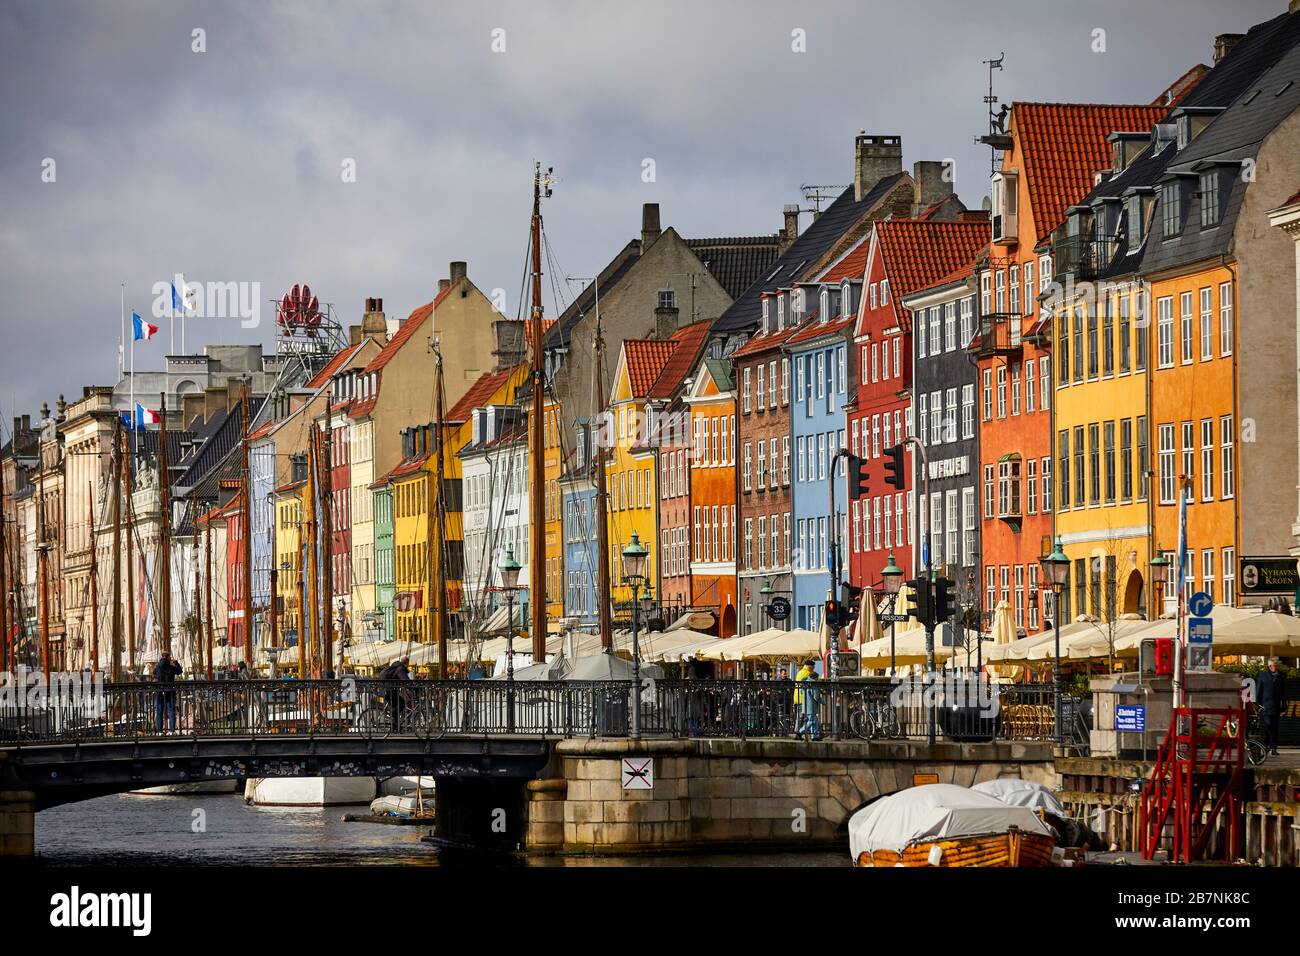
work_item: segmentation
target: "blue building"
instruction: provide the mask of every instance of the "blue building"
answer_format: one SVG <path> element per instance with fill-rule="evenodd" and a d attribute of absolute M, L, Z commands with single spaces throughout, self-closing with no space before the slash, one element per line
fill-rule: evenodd
<path fill-rule="evenodd" d="M 599 619 L 596 585 L 598 533 L 595 505 L 595 480 L 589 453 L 589 432 L 586 422 L 577 422 L 575 426 L 575 452 L 571 466 L 560 482 L 563 510 L 564 570 L 564 615 L 576 619 L 583 626 L 598 627 Z"/>
<path fill-rule="evenodd" d="M 845 407 L 849 394 L 849 338 L 853 331 L 854 299 L 860 286 L 832 268 L 820 282 L 795 290 L 805 299 L 818 292 L 819 306 L 806 322 L 785 344 L 794 376 L 791 407 L 792 507 L 795 540 L 792 602 L 797 627 L 819 630 L 828 590 L 833 586 L 831 575 L 832 551 L 838 539 L 841 580 L 848 580 L 846 465 L 843 460 L 834 461 L 837 452 L 848 447 Z M 830 515 L 830 482 L 835 481 L 835 516 Z"/>
<path fill-rule="evenodd" d="M 251 580 L 254 611 L 254 636 L 255 646 L 262 644 L 262 628 L 265 623 L 265 611 L 269 606 L 271 597 L 270 572 L 275 561 L 274 522 L 275 442 L 268 438 L 249 447 L 249 478 L 252 503 L 250 517 L 252 569 Z"/>

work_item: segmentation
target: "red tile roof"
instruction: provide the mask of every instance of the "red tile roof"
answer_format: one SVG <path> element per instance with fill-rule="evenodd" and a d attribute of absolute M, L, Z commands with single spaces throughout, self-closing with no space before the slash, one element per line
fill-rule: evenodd
<path fill-rule="evenodd" d="M 1037 234 L 1044 237 L 1063 220 L 1067 208 L 1080 200 L 1092 189 L 1095 172 L 1111 167 L 1110 147 L 1105 138 L 1113 132 L 1148 130 L 1166 114 L 1168 106 L 1092 104 L 1014 103 L 1009 127 L 1018 138 Z"/>
<path fill-rule="evenodd" d="M 250 441 L 258 439 L 269 433 L 276 424 L 272 421 L 266 421 L 257 427 L 248 437 Z"/>
<path fill-rule="evenodd" d="M 864 276 L 867 256 L 870 248 L 870 232 L 850 252 L 820 277 L 818 281 L 826 283 L 841 282 L 844 278 L 862 280 Z"/>
<path fill-rule="evenodd" d="M 364 417 L 372 412 L 377 402 L 377 396 L 372 396 L 363 400 L 354 401 L 348 410 L 347 414 L 350 419 L 359 419 Z"/>
<path fill-rule="evenodd" d="M 393 336 L 367 366 L 363 372 L 367 373 L 382 369 L 433 313 L 436 308 L 457 285 L 453 284 L 442 290 L 434 300 L 414 310 Z"/>
<path fill-rule="evenodd" d="M 469 420 L 472 410 L 485 404 L 491 397 L 508 379 L 518 366 L 499 371 L 484 373 L 470 387 L 466 392 L 446 413 L 446 422 L 464 422 Z"/>
<path fill-rule="evenodd" d="M 305 480 L 300 480 L 287 483 L 275 489 L 277 493 L 283 493 L 291 491 L 301 487 L 306 484 Z"/>
<path fill-rule="evenodd" d="M 928 221 L 901 219 L 878 221 L 875 226 L 896 309 L 902 298 L 918 290 L 935 285 L 937 280 L 974 261 L 990 240 L 989 224 L 982 221 Z"/>
<path fill-rule="evenodd" d="M 810 341 L 837 332 L 856 319 L 855 314 L 844 317 L 836 316 L 824 324 L 817 322 L 806 323 L 793 335 L 788 338 L 786 344 L 792 346 L 802 342 Z"/>
<path fill-rule="evenodd" d="M 929 289 L 936 289 L 972 277 L 978 256 L 977 252 L 977 257 L 973 258 L 953 271 L 932 281 L 929 285 L 914 291 L 919 292 Z M 980 254 L 985 250 L 981 249 Z"/>
<path fill-rule="evenodd" d="M 357 354 L 364 347 L 365 341 L 354 346 L 350 345 L 339 350 L 319 372 L 306 383 L 306 388 L 317 389 L 328 383 L 329 379 Z"/>
<path fill-rule="evenodd" d="M 667 340 L 626 340 L 623 344 L 632 394 L 635 398 L 646 396 L 662 371 L 665 364 L 675 348 L 675 344 Z"/>
<path fill-rule="evenodd" d="M 703 351 L 712 322 L 708 320 L 701 320 L 679 329 L 668 341 L 674 346 L 660 373 L 647 393 L 647 397 L 658 399 L 670 398 L 675 390 L 680 386 L 696 365 Z"/>
<path fill-rule="evenodd" d="M 744 358 L 777 348 L 785 342 L 798 330 L 800 326 L 789 326 L 779 332 L 759 333 L 752 337 L 740 348 L 733 353 L 733 358 Z"/>
<path fill-rule="evenodd" d="M 377 484 L 388 482 L 409 476 L 420 471 L 423 465 L 428 459 L 429 455 L 418 455 L 404 459 L 394 468 L 387 473 Z"/>

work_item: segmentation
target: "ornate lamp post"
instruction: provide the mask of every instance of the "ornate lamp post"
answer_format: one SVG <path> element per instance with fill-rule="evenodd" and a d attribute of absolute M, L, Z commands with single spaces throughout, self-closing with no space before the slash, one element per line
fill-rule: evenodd
<path fill-rule="evenodd" d="M 634 530 L 628 545 L 622 550 L 624 583 L 631 586 L 633 592 L 632 621 L 633 658 L 632 665 L 632 702 L 630 736 L 634 741 L 640 739 L 640 690 L 639 667 L 638 603 L 640 599 L 640 586 L 644 582 L 649 550 L 640 542 L 638 534 Z"/>
<path fill-rule="evenodd" d="M 1167 592 L 1166 588 L 1170 580 L 1170 573 L 1172 566 L 1172 562 L 1165 558 L 1156 544 L 1155 550 L 1156 554 L 1149 562 L 1152 583 L 1156 590 L 1156 598 L 1155 619 L 1159 619 L 1163 615 L 1164 607 L 1164 597 Z"/>
<path fill-rule="evenodd" d="M 1062 728 L 1060 717 L 1061 684 L 1060 679 L 1060 597 L 1068 575 L 1070 563 L 1063 551 L 1059 536 L 1054 542 L 1054 549 L 1051 553 L 1040 558 L 1041 578 L 1052 588 L 1054 595 L 1054 604 L 1053 611 L 1055 636 L 1054 643 L 1053 677 L 1054 695 L 1054 722 L 1055 734 L 1058 747 L 1062 744 Z"/>
<path fill-rule="evenodd" d="M 886 592 L 890 596 L 891 619 L 896 613 L 896 599 L 902 583 L 904 571 L 896 564 L 892 549 L 888 557 L 888 562 L 881 572 Z M 890 677 L 894 677 L 896 672 L 895 661 L 895 622 L 890 620 L 890 648 L 891 652 Z"/>
<path fill-rule="evenodd" d="M 508 607 L 507 650 L 507 731 L 513 733 L 515 728 L 515 695 L 513 659 L 513 605 L 521 567 L 515 558 L 511 546 L 498 563 L 501 586 L 505 593 Z"/>

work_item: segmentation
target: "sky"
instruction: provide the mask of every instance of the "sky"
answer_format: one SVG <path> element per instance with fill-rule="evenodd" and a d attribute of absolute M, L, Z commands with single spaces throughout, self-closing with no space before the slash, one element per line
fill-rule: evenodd
<path fill-rule="evenodd" d="M 543 209 L 561 297 L 577 293 L 576 278 L 594 275 L 640 228 L 640 204 L 658 201 L 663 223 L 687 237 L 770 234 L 780 229 L 784 204 L 808 205 L 800 186 L 850 184 L 856 132 L 902 135 L 905 169 L 918 160 L 953 159 L 958 195 L 974 208 L 988 192 L 989 150 L 973 141 L 986 130 L 987 58 L 1006 55 L 994 82 L 999 101 L 1148 102 L 1193 64 L 1212 61 L 1213 39 L 1285 12 L 1285 0 L 1040 0 L 658 1 L 652 3 L 244 2 L 10 0 L 0 7 L 0 272 L 6 339 L 0 347 L 0 421 L 116 381 L 122 301 L 149 319 L 156 285 L 182 272 L 190 283 L 231 282 L 263 304 L 306 281 L 344 324 L 359 322 L 366 296 L 382 296 L 387 313 L 404 317 L 434 296 L 451 260 L 467 260 L 470 278 L 483 290 L 505 289 L 506 315 L 518 314 L 535 159 L 555 169 L 554 193 Z M 267 305 L 256 326 L 235 316 L 191 318 L 185 344 L 273 341 L 273 320 Z M 170 341 L 167 322 L 159 337 L 136 346 L 136 370 L 160 369 Z M 557 299 L 546 279 L 546 311 L 553 317 Z"/>

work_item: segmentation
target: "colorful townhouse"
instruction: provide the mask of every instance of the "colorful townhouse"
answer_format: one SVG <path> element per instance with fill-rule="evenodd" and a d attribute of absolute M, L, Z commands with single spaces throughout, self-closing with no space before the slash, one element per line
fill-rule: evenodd
<path fill-rule="evenodd" d="M 495 590 L 500 584 L 498 565 L 508 551 L 521 566 L 520 590 L 515 599 L 517 622 L 527 619 L 519 612 L 528 605 L 526 572 L 529 559 L 527 433 L 523 408 L 517 405 L 499 404 L 472 409 L 471 439 L 459 450 L 464 496 L 465 579 L 465 608 L 470 623 L 484 623 L 505 600 Z"/>
<path fill-rule="evenodd" d="M 789 315 L 786 290 L 762 296 L 759 331 L 730 356 L 739 388 L 738 434 L 739 514 L 737 525 L 738 598 L 740 602 L 740 635 L 775 627 L 789 628 L 798 624 L 796 615 L 779 622 L 770 618 L 767 609 L 773 597 L 780 596 L 793 603 L 795 593 L 792 497 L 789 478 L 782 484 L 780 465 L 781 446 L 791 438 L 789 362 L 781 347 L 798 331 L 794 315 Z"/>
<path fill-rule="evenodd" d="M 944 576 L 956 582 L 959 608 L 971 612 L 967 622 L 977 621 L 983 607 L 979 547 L 979 460 L 976 403 L 978 373 L 966 350 L 977 333 L 979 318 L 974 266 L 985 250 L 981 249 L 963 265 L 900 299 L 914 333 L 913 393 L 927 404 L 927 416 L 916 415 L 917 435 L 926 450 L 927 463 L 918 462 L 914 473 L 918 494 L 925 495 L 928 483 L 929 522 L 922 530 L 932 565 Z M 873 550 L 881 548 L 885 535 L 876 517 L 874 500 L 869 518 L 864 513 L 863 529 Z M 979 239 L 978 231 L 968 237 L 958 230 L 951 238 L 959 241 L 953 255 L 968 255 Z M 873 420 L 871 456 L 877 455 Z"/>
<path fill-rule="evenodd" d="M 785 341 L 780 362 L 780 405 L 789 405 L 790 433 L 769 440 L 767 488 L 791 486 L 791 523 L 793 527 L 793 605 L 795 621 L 800 628 L 819 629 L 826 599 L 839 588 L 833 570 L 839 568 L 839 581 L 847 578 L 848 538 L 846 464 L 836 453 L 848 450 L 846 407 L 849 394 L 849 340 L 860 284 L 851 279 L 862 274 L 861 243 L 821 278 L 821 284 L 800 284 L 790 291 L 797 330 Z M 822 289 L 839 291 L 833 306 L 828 295 L 827 310 L 809 314 Z M 770 412 L 777 404 L 777 381 L 770 362 L 766 400 Z M 760 467 L 757 478 L 762 482 L 764 470 Z M 835 510 L 830 509 L 833 486 Z"/>
<path fill-rule="evenodd" d="M 979 367 L 980 413 L 979 438 L 982 495 L 981 534 L 986 608 L 1004 600 L 1010 605 L 1024 595 L 1024 611 L 1016 603 L 1018 619 L 1029 633 L 1033 619 L 1045 627 L 1051 619 L 1039 611 L 1038 560 L 1052 549 L 1052 490 L 1069 490 L 1067 474 L 1058 470 L 1053 484 L 1052 465 L 1072 465 L 1077 435 L 1071 426 L 1065 459 L 1059 457 L 1059 425 L 1053 422 L 1052 347 L 1063 324 L 1041 308 L 1040 294 L 1048 291 L 1053 277 L 1050 238 L 1071 205 L 1086 196 L 1096 171 L 1109 162 L 1109 134 L 1147 128 L 1166 110 L 1163 106 L 1017 103 L 1011 106 L 1006 135 L 992 144 L 1001 150 L 1001 165 L 992 178 L 992 242 L 987 262 L 977 272 L 980 289 L 980 335 L 970 347 Z M 1032 480 L 1037 483 L 1036 512 L 1030 512 L 1026 486 Z M 1064 623 L 1072 620 L 1067 587 L 1060 616 Z M 1054 503 L 1058 509 L 1072 506 L 1063 499 Z M 1063 356 L 1057 352 L 1058 374 Z"/>
<path fill-rule="evenodd" d="M 1151 420 L 1153 449 L 1154 541 L 1171 551 L 1178 540 L 1178 491 L 1187 489 L 1187 587 L 1209 592 L 1222 603 L 1256 603 L 1293 593 L 1270 592 L 1256 574 L 1241 573 L 1270 559 L 1289 561 L 1292 490 L 1300 480 L 1290 442 L 1297 416 L 1293 335 L 1277 333 L 1291 326 L 1292 249 L 1287 237 L 1269 225 L 1268 212 L 1286 201 L 1300 181 L 1300 9 L 1255 27 L 1224 56 L 1163 124 L 1171 127 L 1172 154 L 1153 184 L 1157 190 L 1141 265 L 1151 301 Z"/>
<path fill-rule="evenodd" d="M 666 556 L 665 582 L 671 572 L 688 571 L 691 590 L 687 605 L 694 610 L 712 612 L 717 637 L 732 637 L 738 633 L 738 600 L 736 591 L 737 519 L 737 435 L 736 392 L 729 362 L 706 357 L 697 364 L 682 400 L 690 421 L 690 445 L 671 451 L 661 461 L 661 485 L 667 485 L 662 497 L 687 497 L 689 516 L 684 526 L 674 534 L 660 536 Z"/>
<path fill-rule="evenodd" d="M 938 341 L 931 349 L 930 310 L 924 312 L 925 326 L 916 325 L 902 302 L 971 262 L 987 241 L 987 223 L 977 214 L 943 208 L 926 213 L 926 218 L 882 220 L 876 224 L 868 245 L 853 340 L 858 364 L 853 400 L 848 415 L 849 449 L 866 461 L 867 488 L 854 510 L 862 535 L 852 536 L 852 581 L 862 587 L 881 588 L 881 572 L 892 556 L 908 577 L 920 572 L 935 557 L 922 547 L 935 541 L 930 502 L 918 500 L 921 458 L 910 445 L 904 453 L 904 488 L 886 485 L 885 449 L 904 443 L 913 434 L 930 450 L 931 424 L 937 419 L 942 440 L 943 402 L 953 397 L 952 413 L 956 416 L 960 390 L 959 382 L 945 382 L 937 391 L 940 407 L 934 410 L 931 393 L 916 391 L 914 381 L 916 356 L 946 355 L 949 350 L 942 319 L 937 322 Z M 946 489 L 940 499 L 938 528 L 944 528 Z M 959 324 L 952 326 L 950 340 L 957 350 Z"/>
<path fill-rule="evenodd" d="M 380 632 L 376 637 L 386 640 L 394 639 L 396 634 L 396 619 L 394 605 L 395 583 L 394 514 L 391 482 L 384 475 L 371 486 L 374 530 L 375 563 L 374 580 L 374 613 Z"/>

